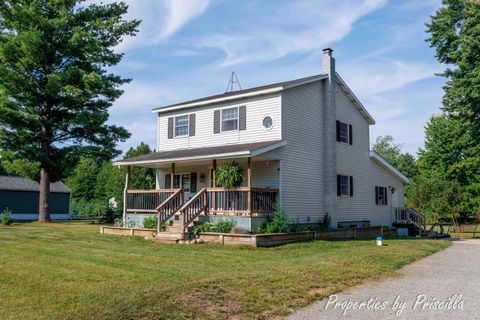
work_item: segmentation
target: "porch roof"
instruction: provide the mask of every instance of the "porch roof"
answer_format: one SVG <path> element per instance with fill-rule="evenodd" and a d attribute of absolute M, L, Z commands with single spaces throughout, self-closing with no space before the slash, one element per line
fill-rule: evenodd
<path fill-rule="evenodd" d="M 194 160 L 223 159 L 242 157 L 254 157 L 278 148 L 285 145 L 285 141 L 278 140 L 274 141 L 258 142 L 254 143 L 225 145 L 210 147 L 195 148 L 156 152 L 144 155 L 121 160 L 114 163 L 116 165 L 125 166 L 129 165 L 134 166 L 150 165 L 160 163 L 176 162 Z"/>

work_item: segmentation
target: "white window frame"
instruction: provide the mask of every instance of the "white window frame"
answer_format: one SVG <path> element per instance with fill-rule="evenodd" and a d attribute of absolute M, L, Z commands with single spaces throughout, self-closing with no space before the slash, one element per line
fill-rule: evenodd
<path fill-rule="evenodd" d="M 339 174 L 340 176 L 340 197 L 351 197 L 350 194 L 350 177 L 349 175 L 345 175 Z M 342 177 L 346 177 L 347 179 L 347 192 L 345 195 L 342 191 Z"/>
<path fill-rule="evenodd" d="M 339 140 L 338 142 L 346 144 L 349 144 L 350 142 L 349 125 L 350 124 L 340 121 L 339 120 L 340 125 L 339 126 Z M 341 135 L 342 129 L 341 131 L 342 125 L 346 126 L 346 141 L 342 141 L 341 139 Z"/>
<path fill-rule="evenodd" d="M 237 106 L 235 107 L 229 107 L 221 109 L 220 120 L 220 130 L 221 132 L 238 131 L 239 129 L 239 107 Z M 224 120 L 223 117 L 224 111 L 229 110 L 231 109 L 236 109 L 236 113 L 237 115 L 236 119 L 234 119 Z M 224 121 L 233 121 L 231 120 L 236 120 L 236 128 L 234 129 L 228 130 L 224 130 L 224 126 L 223 125 Z"/>
<path fill-rule="evenodd" d="M 174 127 L 173 129 L 175 138 L 180 137 L 178 138 L 184 137 L 188 137 L 190 133 L 189 131 L 190 125 L 190 115 L 188 114 L 182 114 L 184 115 L 180 115 L 174 116 Z M 186 134 L 178 135 L 177 134 L 177 118 L 181 118 L 179 117 L 187 117 L 187 122 L 186 126 L 187 128 Z M 186 125 L 182 125 L 179 127 L 183 127 Z"/>

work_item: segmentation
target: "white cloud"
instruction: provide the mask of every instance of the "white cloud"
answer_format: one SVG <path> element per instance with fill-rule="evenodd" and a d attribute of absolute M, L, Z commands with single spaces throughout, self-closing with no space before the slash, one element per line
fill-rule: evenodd
<path fill-rule="evenodd" d="M 156 45 L 167 40 L 171 37 L 190 21 L 205 12 L 211 1 L 206 0 L 124 0 L 129 6 L 128 12 L 125 18 L 130 19 L 138 19 L 142 21 L 139 27 L 139 33 L 134 37 L 126 37 L 118 48 L 121 52 L 127 50 L 134 48 Z M 118 0 L 91 0 L 86 3 L 110 3 Z"/>
<path fill-rule="evenodd" d="M 255 22 L 245 18 L 243 25 L 238 31 L 226 33 L 213 33 L 194 40 L 196 44 L 202 47 L 215 48 L 222 50 L 226 56 L 218 65 L 224 67 L 247 62 L 271 60 L 285 56 L 291 53 L 312 51 L 329 45 L 344 38 L 351 30 L 353 25 L 357 20 L 373 11 L 378 9 L 386 4 L 387 0 L 366 0 L 360 1 L 345 0 L 343 1 L 300 1 L 290 2 L 282 6 L 278 5 L 276 9 L 267 8 L 269 12 L 260 12 L 255 17 Z M 259 15 L 264 20 L 257 20 Z"/>
<path fill-rule="evenodd" d="M 414 62 L 406 62 L 395 60 L 387 60 L 385 61 L 364 63 L 360 64 L 351 64 L 347 63 L 340 68 L 346 71 L 342 75 L 353 90 L 360 93 L 364 96 L 373 95 L 402 88 L 411 83 L 421 80 L 433 77 L 439 70 L 438 66 L 430 63 Z"/>

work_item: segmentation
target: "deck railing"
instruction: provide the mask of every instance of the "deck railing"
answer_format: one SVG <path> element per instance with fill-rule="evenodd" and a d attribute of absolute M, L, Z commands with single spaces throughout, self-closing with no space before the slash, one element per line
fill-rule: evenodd
<path fill-rule="evenodd" d="M 249 215 L 253 214 L 257 215 L 273 213 L 274 205 L 278 191 L 277 189 L 269 189 L 249 187 L 243 187 L 239 188 L 230 189 L 220 188 L 207 188 L 206 190 L 208 203 L 207 209 L 209 213 L 215 214 L 219 213 L 229 215 Z"/>
<path fill-rule="evenodd" d="M 398 208 L 394 208 L 394 222 L 401 223 L 410 223 L 415 225 L 421 229 L 425 230 L 426 228 L 426 216 L 422 213 L 413 208 L 404 207 L 400 207 Z"/>
<path fill-rule="evenodd" d="M 140 190 L 134 190 L 130 189 L 125 191 L 126 203 L 126 213 L 157 213 L 157 208 L 175 192 L 179 189 L 164 189 Z"/>
<path fill-rule="evenodd" d="M 178 189 L 172 194 L 161 204 L 156 208 L 157 212 L 157 232 L 160 232 L 162 228 L 162 223 L 167 220 L 171 218 L 179 209 L 183 205 L 184 197 L 184 193 L 183 189 Z"/>

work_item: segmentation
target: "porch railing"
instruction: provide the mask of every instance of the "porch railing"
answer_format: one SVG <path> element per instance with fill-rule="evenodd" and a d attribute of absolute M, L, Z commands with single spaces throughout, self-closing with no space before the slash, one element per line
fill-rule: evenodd
<path fill-rule="evenodd" d="M 183 189 L 178 189 L 172 194 L 161 204 L 156 208 L 158 217 L 157 222 L 157 232 L 161 231 L 163 222 L 169 220 L 180 208 L 183 204 L 184 198 L 184 193 Z"/>
<path fill-rule="evenodd" d="M 422 213 L 413 208 L 404 207 L 400 207 L 398 208 L 394 208 L 394 222 L 398 223 L 402 223 L 413 224 L 422 230 L 426 230 L 426 216 Z"/>
<path fill-rule="evenodd" d="M 125 191 L 126 203 L 126 213 L 133 213 L 135 212 L 140 213 L 157 213 L 157 208 L 171 196 L 175 192 L 179 189 L 171 190 L 173 189 L 163 189 L 141 190 L 136 190 L 130 189 Z"/>
<path fill-rule="evenodd" d="M 249 187 L 243 187 L 239 188 L 230 189 L 220 188 L 206 188 L 207 202 L 207 212 L 215 214 L 220 213 L 228 215 L 240 215 L 263 214 L 269 214 L 273 212 L 278 190 L 276 189 L 269 189 Z"/>

